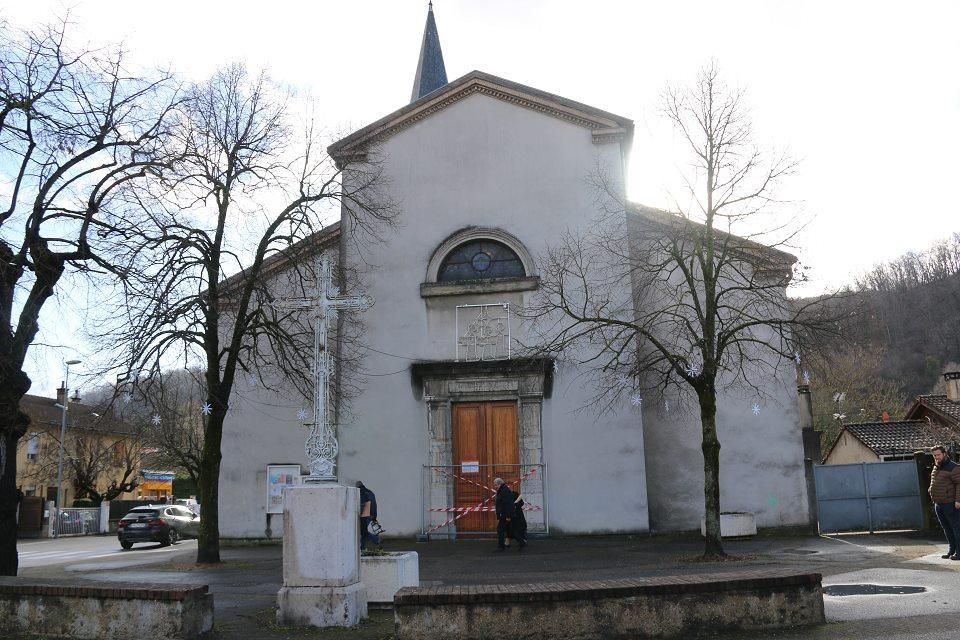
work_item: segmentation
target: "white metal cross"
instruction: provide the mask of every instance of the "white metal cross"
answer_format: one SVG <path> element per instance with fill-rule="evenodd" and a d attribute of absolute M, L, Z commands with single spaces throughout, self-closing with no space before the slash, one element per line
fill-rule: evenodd
<path fill-rule="evenodd" d="M 325 255 L 318 266 L 317 281 L 317 294 L 311 297 L 282 300 L 279 306 L 296 309 L 310 309 L 314 311 L 315 322 L 314 331 L 314 348 L 312 372 L 315 384 L 314 393 L 313 422 L 306 425 L 311 428 L 305 446 L 311 474 L 304 478 L 304 482 L 318 482 L 337 481 L 335 470 L 338 450 L 336 427 L 330 419 L 330 382 L 332 363 L 327 343 L 331 318 L 340 310 L 364 311 L 373 305 L 373 299 L 365 295 L 351 296 L 341 296 L 338 288 L 333 286 L 332 268 Z"/>

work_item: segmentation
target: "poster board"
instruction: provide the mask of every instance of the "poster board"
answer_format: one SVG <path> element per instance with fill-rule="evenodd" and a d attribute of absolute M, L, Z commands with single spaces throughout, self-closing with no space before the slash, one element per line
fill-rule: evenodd
<path fill-rule="evenodd" d="M 268 487 L 267 504 L 267 513 L 272 514 L 274 513 L 279 514 L 283 513 L 283 501 L 282 492 L 284 487 L 289 486 L 293 486 L 301 484 L 301 468 L 299 464 L 287 464 L 283 465 L 267 465 L 267 483 Z"/>

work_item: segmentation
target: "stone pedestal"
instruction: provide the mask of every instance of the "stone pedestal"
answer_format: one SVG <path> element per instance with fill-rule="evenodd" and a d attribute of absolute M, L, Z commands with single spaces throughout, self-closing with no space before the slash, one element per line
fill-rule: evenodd
<path fill-rule="evenodd" d="M 288 486 L 284 492 L 283 586 L 278 593 L 278 623 L 285 626 L 346 627 L 353 626 L 368 615 L 366 593 L 359 576 L 359 489 L 331 483 Z"/>

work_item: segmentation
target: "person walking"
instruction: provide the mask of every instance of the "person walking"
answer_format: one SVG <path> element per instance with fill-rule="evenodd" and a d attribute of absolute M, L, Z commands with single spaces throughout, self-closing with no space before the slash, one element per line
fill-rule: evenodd
<path fill-rule="evenodd" d="M 949 458 L 946 448 L 941 444 L 932 448 L 935 465 L 932 471 L 930 486 L 928 492 L 935 506 L 935 512 L 947 538 L 949 549 L 941 558 L 960 561 L 960 466 Z"/>
<path fill-rule="evenodd" d="M 514 514 L 511 520 L 511 537 L 518 541 L 518 551 L 521 551 L 526 546 L 527 530 L 527 524 L 523 510 L 525 503 L 521 495 L 517 493 L 514 503 Z"/>
<path fill-rule="evenodd" d="M 495 511 L 498 523 L 497 529 L 498 541 L 498 551 L 503 551 L 510 546 L 510 540 L 516 536 L 513 530 L 516 508 L 515 502 L 518 497 L 507 485 L 502 478 L 496 478 L 493 483 L 496 491 Z M 525 545 L 525 540 L 517 538 L 518 546 L 522 549 Z"/>
<path fill-rule="evenodd" d="M 375 493 L 367 488 L 361 481 L 357 481 L 356 485 L 360 491 L 360 551 L 365 550 L 368 540 L 378 545 L 378 549 L 382 548 L 380 536 L 370 531 L 370 524 L 377 521 L 377 505 Z"/>

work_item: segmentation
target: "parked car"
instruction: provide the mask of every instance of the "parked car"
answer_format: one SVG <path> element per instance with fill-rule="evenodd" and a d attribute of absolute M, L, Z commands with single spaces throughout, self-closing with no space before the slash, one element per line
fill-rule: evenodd
<path fill-rule="evenodd" d="M 117 533 L 121 546 L 125 549 L 130 549 L 135 542 L 158 542 L 163 546 L 175 544 L 181 539 L 198 536 L 200 517 L 183 507 L 172 505 L 148 505 L 134 508 L 120 520 L 117 526 Z"/>
<path fill-rule="evenodd" d="M 195 514 L 200 515 L 200 506 L 197 500 L 191 497 L 192 498 L 183 498 L 175 500 L 175 504 L 179 506 L 184 507 Z"/>

